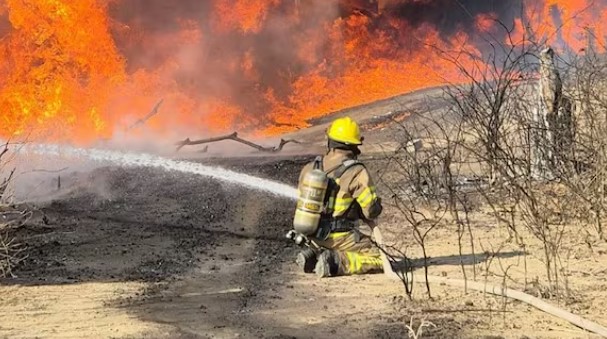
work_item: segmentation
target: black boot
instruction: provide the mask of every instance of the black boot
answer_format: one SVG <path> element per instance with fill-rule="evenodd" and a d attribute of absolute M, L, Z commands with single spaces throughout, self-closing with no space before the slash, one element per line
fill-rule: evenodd
<path fill-rule="evenodd" d="M 310 248 L 306 248 L 297 254 L 296 262 L 299 267 L 306 273 L 313 273 L 317 262 L 317 256 L 315 251 Z"/>
<path fill-rule="evenodd" d="M 318 277 L 321 278 L 332 276 L 336 276 L 338 272 L 339 266 L 339 258 L 336 252 L 331 250 L 325 250 L 318 256 L 318 260 L 315 266 L 315 272 Z"/>

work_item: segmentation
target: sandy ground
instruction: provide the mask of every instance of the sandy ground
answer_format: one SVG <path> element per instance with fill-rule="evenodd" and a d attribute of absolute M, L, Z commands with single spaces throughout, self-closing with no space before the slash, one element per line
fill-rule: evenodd
<path fill-rule="evenodd" d="M 297 249 L 283 238 L 291 222 L 293 201 L 212 181 L 204 178 L 143 168 L 128 169 L 105 167 L 93 170 L 63 174 L 61 189 L 32 204 L 36 211 L 33 218 L 17 231 L 17 239 L 28 246 L 28 259 L 15 271 L 16 277 L 2 280 L 0 286 L 0 337 L 15 338 L 408 338 L 408 324 L 416 330 L 422 321 L 426 324 L 422 338 L 597 338 L 568 323 L 521 303 L 448 286 L 432 285 L 430 299 L 421 281 L 415 282 L 412 299 L 407 298 L 402 284 L 383 275 L 331 278 L 322 280 L 299 271 L 293 262 Z M 435 229 L 428 241 L 431 274 L 455 278 L 468 278 L 540 293 L 543 286 L 534 283 L 535 278 L 542 279 L 544 273 L 540 245 L 521 229 L 521 235 L 528 239 L 524 250 L 512 242 L 505 242 L 509 235 L 479 209 L 474 217 L 474 253 L 469 242 L 464 242 L 461 258 L 455 228 L 447 225 Z M 571 250 L 566 274 L 571 295 L 548 301 L 607 326 L 606 295 L 607 245 L 596 242 L 591 251 L 572 227 L 567 245 Z M 197 160 L 294 185 L 301 167 L 310 156 L 288 156 Z M 388 204 L 381 223 L 388 240 L 397 241 L 415 261 L 421 254 L 401 216 Z M 369 168 L 375 174 L 386 167 L 381 159 L 369 159 Z M 380 127 L 373 138 L 379 142 L 388 142 L 384 127 Z M 322 127 L 308 134 L 309 140 L 321 140 Z M 389 181 L 379 185 L 380 193 L 386 194 Z M 45 184 L 50 191 L 57 183 L 50 179 Z"/>
<path fill-rule="evenodd" d="M 528 306 L 473 292 L 468 293 L 445 286 L 432 286 L 433 300 L 426 296 L 423 284 L 414 284 L 414 300 L 407 300 L 402 285 L 382 275 L 320 279 L 298 271 L 292 261 L 297 250 L 281 238 L 290 221 L 291 201 L 214 183 L 205 179 L 141 169 L 102 168 L 87 174 L 80 174 L 64 180 L 65 194 L 39 206 L 47 221 L 39 215 L 18 234 L 30 247 L 28 260 L 17 272 L 18 278 L 4 280 L 1 288 L 0 336 L 11 338 L 174 338 L 309 338 L 313 337 L 406 338 L 408 324 L 412 320 L 415 328 L 423 318 L 437 326 L 428 328 L 424 337 L 447 338 L 592 338 L 587 334 L 565 322 L 544 314 Z M 576 301 L 562 306 L 604 324 L 607 320 L 601 301 L 604 279 L 584 279 L 585 267 L 592 267 L 600 277 L 603 254 L 572 270 L 571 288 L 575 291 Z M 462 277 L 452 229 L 440 229 L 431 243 L 432 274 Z M 223 165 L 268 177 L 283 173 L 285 182 L 293 183 L 303 160 L 249 160 Z M 491 231 L 491 225 L 477 225 L 478 241 L 488 246 L 507 236 Z M 516 248 L 502 250 L 502 264 L 517 263 L 512 275 L 521 278 L 521 260 Z M 541 262 L 528 256 L 529 280 L 536 273 L 541 274 Z M 395 219 L 385 218 L 385 227 L 402 234 Z M 486 278 L 499 283 L 499 265 L 494 263 L 496 275 Z M 481 263 L 476 266 L 480 280 L 485 262 L 479 254 Z"/>

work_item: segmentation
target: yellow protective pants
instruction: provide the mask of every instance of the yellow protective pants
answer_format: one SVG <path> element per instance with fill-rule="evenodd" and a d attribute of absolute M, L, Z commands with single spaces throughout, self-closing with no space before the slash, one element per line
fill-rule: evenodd
<path fill-rule="evenodd" d="M 378 273 L 383 271 L 382 261 L 379 249 L 372 243 L 371 238 L 356 231 L 344 232 L 331 233 L 326 240 L 312 239 L 312 241 L 317 247 L 333 250 L 339 255 L 339 262 L 338 275 L 349 275 L 373 273 Z"/>

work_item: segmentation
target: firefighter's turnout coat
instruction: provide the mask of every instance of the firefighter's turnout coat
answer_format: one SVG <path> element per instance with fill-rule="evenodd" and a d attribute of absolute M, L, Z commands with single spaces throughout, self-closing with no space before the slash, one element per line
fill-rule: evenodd
<path fill-rule="evenodd" d="M 375 185 L 364 165 L 356 160 L 352 151 L 337 149 L 332 149 L 322 158 L 322 167 L 329 177 L 335 180 L 338 185 L 332 212 L 329 219 L 331 229 L 327 236 L 322 239 L 316 238 L 311 239 L 318 247 L 334 250 L 338 253 L 340 260 L 340 274 L 357 274 L 368 273 L 372 271 L 380 271 L 382 267 L 379 249 L 373 243 L 370 237 L 360 232 L 358 227 L 362 221 L 372 221 L 378 217 L 382 211 L 381 201 L 377 195 Z M 308 164 L 302 169 L 299 179 L 300 185 L 304 176 L 314 168 L 314 162 Z"/>

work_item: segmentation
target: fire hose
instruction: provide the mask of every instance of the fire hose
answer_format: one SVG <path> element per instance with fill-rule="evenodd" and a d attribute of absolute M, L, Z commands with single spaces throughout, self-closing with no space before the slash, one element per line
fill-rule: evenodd
<path fill-rule="evenodd" d="M 417 281 L 427 281 L 434 284 L 442 284 L 455 287 L 460 287 L 517 300 L 532 306 L 542 311 L 567 321 L 580 328 L 607 338 L 607 328 L 601 325 L 550 304 L 541 299 L 520 291 L 507 288 L 503 286 L 498 286 L 480 282 L 460 279 L 455 279 L 429 275 L 414 274 L 414 278 L 421 279 Z M 385 251 L 381 248 L 381 254 L 385 275 L 393 279 L 403 280 L 397 273 L 393 271 L 392 266 L 386 255 Z M 285 237 L 291 240 L 300 246 L 310 246 L 312 244 L 306 236 L 294 231 L 289 231 Z M 373 231 L 373 235 L 377 244 L 380 248 L 384 244 L 382 235 L 378 227 L 374 227 Z"/>
<path fill-rule="evenodd" d="M 601 336 L 607 338 L 607 328 L 599 324 L 586 319 L 550 304 L 541 299 L 520 291 L 507 288 L 503 286 L 492 285 L 481 282 L 458 279 L 454 279 L 436 276 L 416 274 L 413 276 L 421 280 L 417 281 L 425 281 L 426 277 L 429 283 L 449 285 L 455 287 L 460 287 L 517 300 L 532 306 L 542 311 L 567 321 L 587 331 L 592 332 Z M 392 270 L 392 266 L 382 248 L 381 253 L 385 274 L 391 278 L 401 280 L 397 273 Z M 378 227 L 374 227 L 373 234 L 376 242 L 381 245 L 384 244 L 382 236 Z"/>

